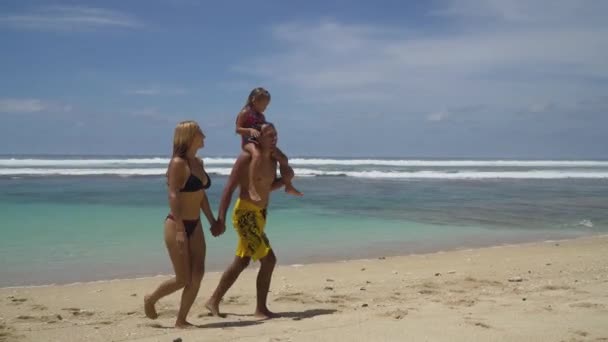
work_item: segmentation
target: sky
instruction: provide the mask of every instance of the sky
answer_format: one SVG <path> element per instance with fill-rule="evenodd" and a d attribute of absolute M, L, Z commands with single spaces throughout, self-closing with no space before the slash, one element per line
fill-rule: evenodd
<path fill-rule="evenodd" d="M 204 1 L 200 0 L 0 1 L 0 154 L 169 155 L 173 131 L 179 120 L 197 120 L 208 138 L 202 156 L 229 156 L 238 153 L 241 142 L 234 132 L 235 118 L 253 87 L 264 86 L 273 96 L 265 116 L 278 127 L 280 148 L 289 156 L 473 158 L 608 159 L 608 19 L 608 0 L 545 0 L 315 1 Z"/>

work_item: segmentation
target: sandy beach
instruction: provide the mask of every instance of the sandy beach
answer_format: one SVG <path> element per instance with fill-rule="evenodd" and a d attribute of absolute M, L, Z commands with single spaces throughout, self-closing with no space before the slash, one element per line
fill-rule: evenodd
<path fill-rule="evenodd" d="M 203 305 L 218 282 L 220 273 L 206 273 L 201 290 L 189 318 L 198 327 L 188 330 L 172 329 L 178 304 L 177 294 L 163 299 L 157 307 L 160 317 L 155 322 L 144 317 L 142 304 L 143 296 L 154 288 L 165 277 L 25 288 L 0 288 L 0 341 L 173 341 L 178 338 L 187 341 L 608 341 L 608 235 L 578 239 L 374 259 L 277 267 L 269 298 L 271 310 L 281 314 L 281 318 L 262 321 L 253 318 L 256 265 L 245 271 L 223 301 L 222 310 L 229 315 L 225 318 L 209 317 Z"/>

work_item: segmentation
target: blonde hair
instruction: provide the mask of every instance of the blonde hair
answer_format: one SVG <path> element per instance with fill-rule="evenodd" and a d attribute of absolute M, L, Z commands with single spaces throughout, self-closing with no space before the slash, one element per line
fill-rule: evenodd
<path fill-rule="evenodd" d="M 200 126 L 194 121 L 190 120 L 180 122 L 176 127 L 174 131 L 173 146 L 173 150 L 172 157 L 170 161 L 165 175 L 167 179 L 167 185 L 169 185 L 169 172 L 173 158 L 178 157 L 182 158 L 187 160 L 186 155 L 188 150 L 192 144 L 197 133 L 201 132 Z"/>
<path fill-rule="evenodd" d="M 180 122 L 176 127 L 174 131 L 173 146 L 173 153 L 172 157 L 178 157 L 185 158 L 188 150 L 192 144 L 197 134 L 201 132 L 199 125 L 194 121 L 189 120 Z"/>

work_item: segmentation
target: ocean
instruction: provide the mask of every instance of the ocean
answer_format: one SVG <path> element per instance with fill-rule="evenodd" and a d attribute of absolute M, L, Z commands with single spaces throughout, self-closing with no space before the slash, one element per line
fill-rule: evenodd
<path fill-rule="evenodd" d="M 578 160 L 443 160 L 312 158 L 291 158 L 297 177 L 294 184 L 306 194 L 303 198 L 289 196 L 280 191 L 274 192 L 269 209 L 267 232 L 280 264 L 289 265 L 313 262 L 377 257 L 575 237 L 608 232 L 608 161 Z M 0 287 L 74 282 L 137 277 L 172 273 L 163 241 L 163 221 L 168 212 L 165 174 L 168 158 L 127 156 L 0 156 Z M 220 238 L 212 237 L 204 220 L 207 249 L 207 271 L 220 271 L 231 262 L 236 242 L 236 235 L 230 226 Z M 208 194 L 212 208 L 216 211 L 220 195 L 234 158 L 205 158 L 206 168 L 214 183 Z"/>

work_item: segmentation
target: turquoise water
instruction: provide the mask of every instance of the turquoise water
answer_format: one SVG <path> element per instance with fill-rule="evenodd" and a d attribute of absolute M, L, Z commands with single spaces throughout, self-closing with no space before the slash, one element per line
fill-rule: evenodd
<path fill-rule="evenodd" d="M 297 184 L 305 193 L 305 198 L 294 198 L 277 191 L 273 196 L 269 212 L 267 232 L 280 263 L 287 264 L 404 254 L 507 243 L 571 237 L 608 232 L 608 179 L 408 179 L 320 176 L 297 178 Z M 0 286 L 45 284 L 145 276 L 171 272 L 163 241 L 162 224 L 167 212 L 165 180 L 162 176 L 65 175 L 61 176 L 0 176 Z M 208 270 L 221 270 L 231 261 L 236 241 L 235 232 L 230 227 L 221 238 L 214 238 L 206 231 Z M 226 177 L 212 173 L 213 186 L 208 193 L 212 207 L 215 211 Z"/>

